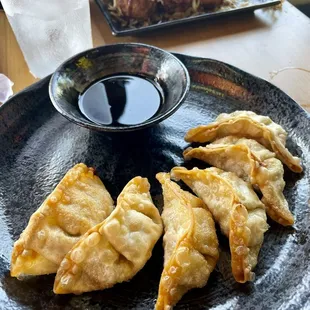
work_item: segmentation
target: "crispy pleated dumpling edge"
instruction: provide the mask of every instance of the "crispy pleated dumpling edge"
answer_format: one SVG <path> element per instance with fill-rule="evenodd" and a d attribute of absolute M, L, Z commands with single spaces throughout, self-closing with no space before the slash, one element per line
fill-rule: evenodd
<path fill-rule="evenodd" d="M 243 283 L 254 279 L 254 273 L 251 271 L 253 266 L 250 265 L 249 258 L 249 248 L 247 244 L 251 233 L 246 225 L 246 221 L 248 217 L 248 210 L 242 203 L 238 203 L 238 199 L 234 199 L 230 216 L 229 227 L 231 224 L 234 230 L 229 229 L 226 236 L 230 239 L 232 236 L 232 247 L 231 251 L 232 259 L 232 272 L 237 282 Z M 209 168 L 199 171 L 198 167 L 190 171 L 183 167 L 174 167 L 171 172 L 172 178 L 176 180 L 182 180 L 190 187 L 187 180 L 190 180 L 190 172 L 194 170 L 196 173 L 205 171 L 209 171 L 212 173 L 216 173 L 216 171 L 221 171 L 221 169 L 215 168 Z M 258 200 L 259 204 L 257 209 L 261 210 L 264 215 L 265 213 L 264 205 Z M 224 181 L 231 190 L 234 191 L 232 185 L 224 179 Z M 268 228 L 268 224 L 265 223 L 262 233 L 264 233 Z M 266 223 L 266 214 L 265 216 L 265 221 Z M 231 174 L 229 172 L 225 174 Z"/>
<path fill-rule="evenodd" d="M 142 203 L 132 209 L 129 205 L 137 203 L 129 199 L 129 202 L 121 199 L 125 197 L 124 193 L 126 190 L 130 191 L 129 187 L 135 182 L 142 181 L 148 185 L 142 187 L 149 192 L 149 184 L 146 178 L 136 177 L 127 183 L 118 199 L 117 206 L 108 218 L 89 230 L 71 250 L 67 254 L 58 270 L 54 284 L 54 293 L 59 294 L 66 294 L 70 293 L 79 294 L 88 291 L 108 288 L 114 286 L 116 283 L 130 280 L 144 265 L 151 255 L 152 250 L 155 244 L 160 237 L 163 229 L 162 222 L 158 210 L 153 203 L 150 195 L 145 192 L 141 193 L 142 196 L 150 201 L 156 212 L 150 212 L 144 213 L 144 208 Z M 114 252 L 119 252 L 110 242 L 110 240 L 107 236 L 107 229 L 106 225 L 119 215 L 131 210 L 137 211 L 139 209 L 144 216 L 150 216 L 149 218 L 156 227 L 156 231 L 152 230 L 155 236 L 148 256 L 141 266 L 135 262 L 131 262 L 120 253 L 121 261 L 126 260 L 132 268 L 136 265 L 139 265 L 135 267 L 132 274 L 112 284 L 104 285 L 99 281 L 93 289 L 86 288 L 86 284 L 80 283 L 85 289 L 84 291 L 79 285 L 79 290 L 75 290 L 74 287 L 69 287 L 70 285 L 74 286 L 74 277 L 84 268 L 79 264 L 82 264 L 86 257 L 85 256 L 86 249 L 97 246 L 101 239 L 101 238 L 105 238 L 112 247 Z"/>
<path fill-rule="evenodd" d="M 188 148 L 183 152 L 185 160 L 194 158 L 202 160 L 218 168 L 236 173 L 238 176 L 246 181 L 250 181 L 255 189 L 259 188 L 263 195 L 262 201 L 265 205 L 269 216 L 278 223 L 284 226 L 290 226 L 294 224 L 294 218 L 289 209 L 288 204 L 283 194 L 285 184 L 283 177 L 284 172 L 282 163 L 272 155 L 274 155 L 255 140 L 230 136 L 235 144 L 229 144 L 229 135 L 212 143 L 204 147 Z M 231 158 L 227 157 L 227 161 L 219 160 L 221 155 L 229 157 L 230 151 L 237 153 L 237 151 L 242 152 L 248 156 L 239 156 L 238 162 L 233 163 Z M 242 158 L 247 159 L 247 163 L 240 167 Z M 256 149 L 253 152 L 250 146 Z M 220 143 L 221 140 L 227 144 Z M 264 152 L 263 157 L 261 152 Z"/>
<path fill-rule="evenodd" d="M 94 168 L 88 167 L 83 163 L 78 163 L 68 170 L 64 177 L 60 181 L 36 211 L 32 214 L 26 227 L 20 236 L 20 237 L 14 244 L 11 259 L 11 276 L 21 278 L 27 276 L 57 273 L 58 263 L 49 260 L 51 259 L 43 256 L 32 249 L 28 248 L 28 243 L 36 236 L 43 241 L 47 238 L 45 231 L 37 231 L 41 221 L 47 216 L 48 217 L 50 213 L 49 207 L 54 210 L 58 202 L 62 200 L 66 203 L 70 203 L 70 197 L 64 196 L 64 190 L 76 182 L 80 177 L 84 175 L 88 178 L 92 179 L 97 178 L 97 182 L 101 184 L 106 192 L 108 197 L 107 208 L 108 216 L 113 208 L 113 201 L 110 195 L 107 191 L 104 185 L 98 177 L 94 175 Z"/>
<path fill-rule="evenodd" d="M 163 187 L 167 186 L 172 189 L 176 189 L 175 194 L 186 203 L 184 205 L 187 207 L 191 218 L 191 223 L 181 236 L 174 248 L 172 254 L 169 258 L 164 267 L 160 281 L 158 297 L 155 309 L 159 310 L 160 309 L 172 308 L 182 297 L 190 289 L 205 286 L 210 274 L 214 269 L 219 256 L 218 246 L 218 242 L 215 230 L 215 225 L 211 214 L 201 199 L 183 190 L 175 183 L 171 181 L 169 173 L 158 173 L 156 177 Z M 173 285 L 172 277 L 180 277 L 179 271 L 180 269 L 179 262 L 182 256 L 186 255 L 184 251 L 184 255 L 179 251 L 188 249 L 189 252 L 193 250 L 198 252 L 204 259 L 209 264 L 208 268 L 209 272 L 203 282 L 198 284 L 186 286 L 176 284 L 168 290 L 167 287 L 168 284 Z M 193 241 L 197 238 L 193 236 L 196 228 L 194 210 L 202 209 L 213 223 L 214 236 L 216 241 L 216 248 L 211 250 L 208 245 L 209 253 L 202 254 L 199 250 L 195 248 L 194 244 L 197 244 Z M 194 203 L 193 207 L 190 203 Z M 207 260 L 206 256 L 210 258 Z"/>
<path fill-rule="evenodd" d="M 273 122 L 269 117 L 258 115 L 256 113 L 248 111 L 237 111 L 230 114 L 223 113 L 219 115 L 215 121 L 207 125 L 201 125 L 188 131 L 185 136 L 185 141 L 190 142 L 198 142 L 202 143 L 212 141 L 218 138 L 217 133 L 218 128 L 224 125 L 231 125 L 235 124 L 234 128 L 238 128 L 237 123 L 242 122 L 250 123 L 254 126 L 259 127 L 265 132 L 264 137 L 260 138 L 259 142 L 265 145 L 269 149 L 275 152 L 278 158 L 284 163 L 294 172 L 299 173 L 303 171 L 300 158 L 291 154 L 289 150 L 285 147 L 287 134 L 281 126 Z M 226 135 L 237 135 L 256 139 L 245 132 L 241 133 L 232 133 L 232 132 Z"/>

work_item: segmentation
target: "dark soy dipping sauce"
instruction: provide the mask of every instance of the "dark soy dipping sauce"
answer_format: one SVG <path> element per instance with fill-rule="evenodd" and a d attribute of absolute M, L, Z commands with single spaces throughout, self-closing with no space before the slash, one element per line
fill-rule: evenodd
<path fill-rule="evenodd" d="M 105 78 L 93 84 L 80 95 L 78 104 L 81 112 L 86 118 L 96 124 L 116 126 L 121 125 L 136 125 L 145 122 L 154 116 L 158 112 L 163 101 L 162 91 L 159 87 L 147 79 L 136 76 L 126 75 L 117 75 Z"/>

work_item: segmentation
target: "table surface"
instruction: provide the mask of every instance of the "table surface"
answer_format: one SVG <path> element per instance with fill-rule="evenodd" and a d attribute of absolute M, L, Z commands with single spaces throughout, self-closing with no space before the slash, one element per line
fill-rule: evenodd
<path fill-rule="evenodd" d="M 157 46 L 172 52 L 184 53 L 190 55 L 217 59 L 238 67 L 248 72 L 263 78 L 276 85 L 288 94 L 303 107 L 310 112 L 310 19 L 289 3 L 285 2 L 280 9 L 261 9 L 252 13 L 220 18 L 215 20 L 205 21 L 159 30 L 134 37 L 114 37 L 111 32 L 104 18 L 96 4 L 91 0 L 91 11 L 94 46 L 124 42 L 140 42 Z M 35 82 L 34 77 L 30 74 L 19 47 L 4 13 L 0 11 L 0 72 L 6 74 L 14 83 L 14 93 Z"/>

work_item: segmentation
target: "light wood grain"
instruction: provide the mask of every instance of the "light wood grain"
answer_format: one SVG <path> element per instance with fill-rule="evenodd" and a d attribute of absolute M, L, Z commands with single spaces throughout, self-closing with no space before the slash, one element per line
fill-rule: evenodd
<path fill-rule="evenodd" d="M 21 90 L 35 82 L 36 80 L 30 73 L 22 53 L 16 40 L 13 32 L 3 11 L 0 11 L 0 73 L 4 73 L 6 75 L 14 82 L 13 91 L 17 92 Z"/>
<path fill-rule="evenodd" d="M 148 33 L 135 37 L 113 37 L 109 28 L 96 4 L 91 0 L 91 11 L 94 46 L 124 42 L 138 42 L 150 44 L 172 51 L 190 55 L 217 59 L 236 66 L 246 71 L 270 81 L 288 94 L 310 112 L 310 19 L 286 1 L 281 10 L 266 9 L 257 11 L 253 14 L 243 14 L 235 16 L 222 18 L 215 20 L 180 26 Z M 15 85 L 14 90 L 18 91 L 36 81 L 29 72 L 11 29 L 4 14 L 0 12 L 0 70 L 11 78 Z"/>

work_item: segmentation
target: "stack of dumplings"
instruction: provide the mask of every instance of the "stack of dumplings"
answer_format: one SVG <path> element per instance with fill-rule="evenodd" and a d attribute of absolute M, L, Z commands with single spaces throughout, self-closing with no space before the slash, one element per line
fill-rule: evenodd
<path fill-rule="evenodd" d="M 301 173 L 302 169 L 299 157 L 294 157 L 285 146 L 287 135 L 286 131 L 279 125 L 275 123 L 267 116 L 262 116 L 250 111 L 236 111 L 230 114 L 223 113 L 219 115 L 214 122 L 207 125 L 199 126 L 188 131 L 185 137 L 186 142 L 197 142 L 202 143 L 214 141 L 219 138 L 233 135 L 255 140 L 259 143 L 275 153 L 276 157 L 286 165 L 294 172 Z"/>
<path fill-rule="evenodd" d="M 285 185 L 283 163 L 294 172 L 302 172 L 301 159 L 292 155 L 285 146 L 287 135 L 284 129 L 269 118 L 247 111 L 237 111 L 230 114 L 220 114 L 213 123 L 190 129 L 185 138 L 186 142 L 206 143 L 210 144 L 194 148 L 188 147 L 183 154 L 186 161 L 193 158 L 201 160 L 214 167 L 189 170 L 183 167 L 174 167 L 170 173 L 160 172 L 155 176 L 162 186 L 164 205 L 161 215 L 151 199 L 150 184 L 146 178 L 134 177 L 123 189 L 114 208 L 112 198 L 101 181 L 94 173 L 93 169 L 81 164 L 74 166 L 65 176 L 30 219 L 28 225 L 14 245 L 11 266 L 11 276 L 21 278 L 25 276 L 56 273 L 54 288 L 56 294 L 80 293 L 109 288 L 116 284 L 132 279 L 144 266 L 151 256 L 154 246 L 163 233 L 164 262 L 155 310 L 171 310 L 185 293 L 192 289 L 205 286 L 219 258 L 219 246 L 215 226 L 216 222 L 224 236 L 228 237 L 231 256 L 231 267 L 233 276 L 237 282 L 243 283 L 254 280 L 254 271 L 268 226 L 267 215 L 274 221 L 284 226 L 294 225 L 294 219 L 283 193 Z M 182 180 L 195 194 L 183 190 L 175 181 Z M 257 195 L 258 191 L 261 195 L 261 200 Z"/>
<path fill-rule="evenodd" d="M 80 293 L 108 288 L 113 286 L 117 283 L 130 280 L 145 264 L 151 256 L 153 248 L 162 234 L 163 228 L 162 221 L 158 210 L 155 206 L 149 193 L 150 187 L 148 180 L 140 177 L 133 178 L 125 187 L 117 199 L 117 204 L 114 209 L 112 199 L 100 179 L 94 175 L 94 170 L 83 164 L 78 164 L 68 171 L 65 176 L 36 212 L 31 217 L 28 225 L 14 245 L 11 264 L 11 276 L 21 278 L 31 275 L 39 275 L 57 273 L 53 289 L 56 294 Z"/>
<path fill-rule="evenodd" d="M 234 136 L 228 136 L 219 139 L 204 147 L 192 148 L 186 149 L 183 154 L 186 160 L 194 158 L 204 161 L 211 165 L 219 168 L 223 170 L 232 172 L 245 181 L 251 183 L 253 187 L 259 190 L 263 196 L 262 201 L 265 205 L 267 214 L 275 221 L 285 226 L 294 224 L 294 219 L 289 209 L 288 204 L 283 194 L 285 183 L 283 179 L 284 170 L 281 161 L 275 158 L 275 154 L 271 152 L 253 139 L 241 138 Z"/>
<path fill-rule="evenodd" d="M 196 168 L 189 170 L 183 167 L 174 167 L 169 174 L 158 174 L 157 179 L 163 184 L 164 208 L 162 216 L 165 230 L 164 241 L 165 255 L 164 268 L 160 283 L 159 294 L 156 305 L 156 309 L 171 309 L 182 296 L 191 288 L 200 287 L 206 284 L 209 274 L 205 270 L 213 271 L 217 256 L 215 251 L 216 245 L 215 241 L 211 241 L 210 232 L 215 230 L 212 217 L 219 226 L 221 231 L 229 240 L 232 274 L 237 282 L 242 283 L 254 280 L 255 275 L 253 271 L 258 261 L 258 256 L 264 240 L 264 234 L 268 229 L 266 213 L 274 221 L 284 226 L 294 225 L 294 219 L 283 193 L 285 185 L 283 163 L 294 172 L 302 172 L 300 159 L 292 155 L 285 146 L 287 134 L 281 126 L 273 122 L 269 117 L 261 116 L 249 111 L 237 111 L 230 114 L 220 114 L 213 123 L 188 130 L 185 138 L 187 142 L 203 143 L 212 142 L 207 145 L 194 148 L 189 147 L 183 153 L 185 161 L 193 158 L 201 160 L 214 167 L 203 169 Z M 203 259 L 198 265 L 193 258 L 187 257 L 187 270 L 193 269 L 185 278 L 180 271 L 175 277 L 171 271 L 176 271 L 171 266 L 174 252 L 178 252 L 186 234 L 185 213 L 180 206 L 185 204 L 186 198 L 193 211 L 197 211 L 194 200 L 194 196 L 187 192 L 180 195 L 181 190 L 170 178 L 177 181 L 182 180 L 202 201 L 200 208 L 208 209 L 212 215 L 208 220 L 201 215 L 199 219 L 205 223 L 205 229 L 200 230 L 200 237 L 193 238 L 189 243 L 195 250 L 204 248 L 213 249 L 213 253 L 205 253 L 200 250 L 200 255 L 204 256 L 208 263 L 208 268 L 204 269 Z M 204 246 L 196 248 L 194 240 L 204 242 Z M 169 212 L 174 212 L 173 219 L 169 220 Z M 256 191 L 262 193 L 262 200 L 257 196 Z M 194 269 L 202 277 L 195 277 Z M 198 220 L 197 216 L 192 218 L 193 223 Z M 176 197 L 182 200 L 182 204 L 176 201 Z M 193 227 L 199 227 L 196 223 Z M 182 236 L 179 241 L 178 236 Z"/>
<path fill-rule="evenodd" d="M 138 271 L 142 269 L 151 256 L 153 248 L 162 234 L 163 227 L 160 215 L 153 203 L 149 192 L 150 186 L 146 178 L 134 177 L 125 187 L 118 198 L 116 207 L 108 218 L 91 229 L 80 239 L 66 255 L 58 269 L 54 285 L 54 293 L 61 294 L 73 293 L 78 294 L 89 291 L 100 290 L 114 286 L 115 284 L 130 280 Z"/>

